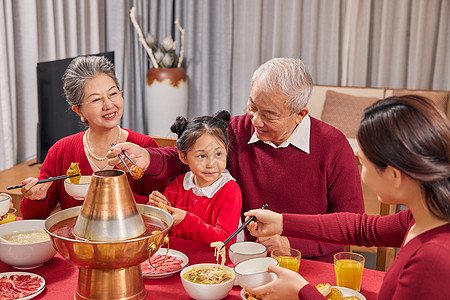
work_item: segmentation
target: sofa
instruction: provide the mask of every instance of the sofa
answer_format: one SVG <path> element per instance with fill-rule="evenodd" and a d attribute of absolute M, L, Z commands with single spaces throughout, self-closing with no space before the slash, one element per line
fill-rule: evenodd
<path fill-rule="evenodd" d="M 364 109 L 376 101 L 390 96 L 394 96 L 410 94 L 414 94 L 426 97 L 434 100 L 437 106 L 450 118 L 449 91 L 416 90 L 408 89 L 369 88 L 361 87 L 348 87 L 320 85 L 314 85 L 308 107 L 310 115 L 336 127 L 342 131 L 349 141 L 355 151 L 357 150 L 356 135 L 357 129 Z"/>

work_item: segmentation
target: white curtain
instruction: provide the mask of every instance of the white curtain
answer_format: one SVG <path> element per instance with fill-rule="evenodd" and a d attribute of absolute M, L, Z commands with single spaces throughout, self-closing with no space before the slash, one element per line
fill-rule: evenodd
<path fill-rule="evenodd" d="M 245 0 L 129 0 L 125 1 L 105 0 L 3 0 L 0 5 L 0 29 L 0 116 L 1 127 L 0 132 L 0 170 L 30 158 L 36 155 L 37 93 L 36 78 L 36 63 L 86 54 L 114 51 L 118 78 L 125 93 L 124 127 L 147 133 L 146 124 L 149 117 L 145 113 L 145 78 L 149 65 L 147 56 L 129 19 L 129 9 L 135 5 L 137 19 L 144 33 L 151 32 L 160 40 L 170 34 L 180 44 L 180 35 L 173 22 L 177 17 L 185 30 L 185 58 L 183 66 L 189 76 L 189 97 L 188 116 L 210 114 L 221 109 L 229 109 L 233 115 L 244 113 L 253 71 L 262 63 L 274 57 L 299 57 L 304 61 L 316 84 L 448 90 L 450 86 L 450 0 L 366 0 Z"/>

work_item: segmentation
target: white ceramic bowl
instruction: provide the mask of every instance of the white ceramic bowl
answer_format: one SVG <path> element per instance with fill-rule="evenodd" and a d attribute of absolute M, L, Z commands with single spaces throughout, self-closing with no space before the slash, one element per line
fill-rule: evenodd
<path fill-rule="evenodd" d="M 11 198 L 8 194 L 2 193 L 0 193 L 0 216 L 7 214 L 10 208 Z"/>
<path fill-rule="evenodd" d="M 41 242 L 26 244 L 12 244 L 0 243 L 0 260 L 18 269 L 30 269 L 38 267 L 53 257 L 56 253 L 54 248 L 50 239 Z M 6 236 L 15 233 L 35 231 L 41 231 L 45 233 L 44 226 L 45 220 L 21 220 L 17 221 L 11 222 L 0 225 L 0 236 Z"/>
<path fill-rule="evenodd" d="M 203 266 L 220 266 L 220 265 L 209 263 L 202 263 L 189 266 L 183 269 L 180 274 L 181 278 L 182 284 L 185 290 L 193 299 L 202 300 L 217 300 L 225 298 L 231 290 L 233 286 L 235 277 L 233 269 L 226 266 L 222 267 L 230 273 L 233 277 L 228 281 L 223 283 L 210 285 L 204 284 L 194 283 L 185 279 L 183 275 L 193 269 Z"/>
<path fill-rule="evenodd" d="M 64 182 L 64 186 L 67 193 L 71 196 L 78 200 L 84 200 L 87 194 L 92 176 L 88 175 L 82 175 L 79 184 L 75 184 L 70 182 L 70 178 L 65 179 Z"/>
<path fill-rule="evenodd" d="M 273 273 L 267 272 L 267 267 L 272 264 L 278 266 L 278 261 L 271 257 L 260 257 L 258 258 L 253 258 L 242 262 L 236 265 L 234 269 L 236 276 L 237 280 L 242 288 L 249 287 L 257 287 L 265 284 L 276 279 L 277 279 L 277 275 Z"/>
<path fill-rule="evenodd" d="M 249 241 L 242 241 L 232 244 L 229 248 L 229 256 L 233 264 L 237 265 L 241 262 L 250 259 L 260 257 L 267 257 L 267 250 L 266 246 L 260 243 Z"/>

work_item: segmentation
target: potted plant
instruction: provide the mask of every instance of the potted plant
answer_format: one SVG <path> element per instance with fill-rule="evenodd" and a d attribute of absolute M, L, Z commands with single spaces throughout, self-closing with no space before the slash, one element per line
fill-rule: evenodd
<path fill-rule="evenodd" d="M 130 18 L 137 32 L 140 41 L 147 53 L 151 62 L 152 67 L 147 71 L 146 82 L 146 109 L 148 117 L 148 133 L 152 135 L 164 137 L 173 137 L 170 128 L 177 116 L 187 116 L 188 90 L 187 76 L 185 71 L 181 66 L 184 54 L 184 30 L 180 25 L 178 19 L 174 22 L 181 33 L 181 47 L 179 56 L 176 53 L 176 43 L 171 36 L 167 36 L 160 44 L 155 36 L 148 32 L 145 38 L 135 18 L 135 6 L 130 11 Z"/>

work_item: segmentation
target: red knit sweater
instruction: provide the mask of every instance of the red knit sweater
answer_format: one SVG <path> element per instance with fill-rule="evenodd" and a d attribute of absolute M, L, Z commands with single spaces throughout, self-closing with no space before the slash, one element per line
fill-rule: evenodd
<path fill-rule="evenodd" d="M 342 213 L 314 216 L 283 214 L 283 234 L 302 238 L 315 239 L 336 243 L 342 243 L 363 246 L 401 247 L 394 262 L 385 275 L 379 294 L 378 299 L 382 300 L 405 299 L 448 299 L 448 295 L 445 291 L 445 286 L 450 280 L 450 261 L 448 257 L 450 252 L 450 224 L 444 225 L 425 232 L 412 239 L 403 247 L 404 240 L 410 228 L 415 222 L 410 210 L 393 215 L 381 217 L 348 213 Z M 308 285 L 299 291 L 298 299 L 325 299 L 312 285 Z"/>
<path fill-rule="evenodd" d="M 248 145 L 248 143 L 254 131 L 250 118 L 246 115 L 231 118 L 231 124 L 227 129 L 230 140 L 228 162 L 228 169 L 239 185 L 243 194 L 242 212 L 257 208 L 267 203 L 269 209 L 278 212 L 286 212 L 300 214 L 324 214 L 332 212 L 351 212 L 364 213 L 364 206 L 359 172 L 354 154 L 348 142 L 343 134 L 332 126 L 311 117 L 310 155 L 291 145 L 285 148 L 274 148 L 260 141 Z M 176 148 L 160 148 L 158 149 L 148 149 L 151 158 L 150 167 L 146 173 L 163 179 L 172 177 L 181 172 L 186 171 L 178 158 Z M 289 238 L 292 247 L 302 251 L 302 256 L 331 262 L 334 253 L 342 250 L 344 247 L 325 243 L 295 238 Z M 254 239 L 245 229 L 246 239 Z"/>
<path fill-rule="evenodd" d="M 208 246 L 213 242 L 224 241 L 238 228 L 242 201 L 241 191 L 237 183 L 233 180 L 228 181 L 222 188 L 216 192 L 212 198 L 195 195 L 192 189 L 185 190 L 183 184 L 184 174 L 179 176 L 169 184 L 164 193 L 166 197 L 171 203 L 175 207 L 185 210 L 187 213 L 182 222 L 172 227 L 170 235 L 187 239 L 199 241 Z"/>
<path fill-rule="evenodd" d="M 63 138 L 55 143 L 49 150 L 45 160 L 40 171 L 39 179 L 43 179 L 61 175 L 65 175 L 72 162 L 78 162 L 80 167 L 81 175 L 91 175 L 93 171 L 84 151 L 83 140 L 84 131 L 73 135 Z M 67 194 L 64 188 L 63 180 L 53 182 L 48 191 L 47 198 L 43 201 L 35 201 L 27 198 L 23 198 L 20 204 L 21 213 L 24 218 L 43 219 L 47 218 L 59 202 L 62 209 L 82 205 L 83 202 L 75 199 Z M 148 178 L 144 178 L 140 180 L 134 180 L 127 174 L 130 185 L 137 203 L 146 204 L 148 201 L 148 195 L 154 190 L 158 190 L 162 192 L 167 185 L 167 180 L 157 180 Z M 156 143 L 151 137 L 127 129 L 128 133 L 127 142 L 135 143 L 144 147 L 158 147 Z"/>

